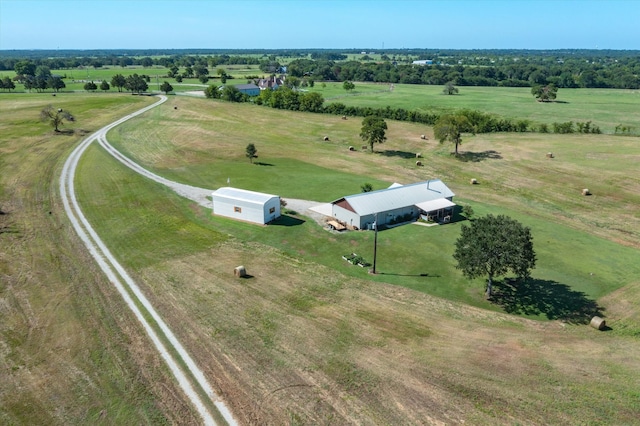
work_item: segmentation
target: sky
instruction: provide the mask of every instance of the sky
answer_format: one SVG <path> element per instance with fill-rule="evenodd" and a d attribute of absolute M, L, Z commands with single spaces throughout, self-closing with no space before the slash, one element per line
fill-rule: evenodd
<path fill-rule="evenodd" d="M 298 49 L 312 48 L 376 50 L 410 48 L 441 49 L 599 49 L 640 50 L 640 0 L 360 0 L 35 0 L 0 0 L 0 50 L 27 49 L 181 49 L 192 48 L 225 49 Z"/>

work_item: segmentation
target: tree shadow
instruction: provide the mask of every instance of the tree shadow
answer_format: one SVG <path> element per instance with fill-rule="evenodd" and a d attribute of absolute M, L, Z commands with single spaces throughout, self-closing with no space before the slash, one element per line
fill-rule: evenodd
<path fill-rule="evenodd" d="M 596 301 L 590 299 L 582 292 L 573 290 L 568 286 L 555 281 L 530 278 L 526 280 L 508 279 L 494 282 L 492 301 L 503 308 L 507 313 L 530 315 L 544 315 L 551 320 L 561 320 L 575 324 L 587 324 L 593 316 L 603 317 L 604 308 L 598 305 Z"/>
<path fill-rule="evenodd" d="M 433 278 L 437 278 L 441 276 L 427 273 L 413 274 L 402 274 L 398 273 L 382 272 L 378 271 L 377 273 L 381 275 L 401 276 L 410 277 L 418 277 Z"/>
<path fill-rule="evenodd" d="M 494 150 L 487 150 L 489 151 L 476 152 L 472 152 L 466 151 L 458 154 L 456 157 L 459 161 L 466 162 L 478 162 L 490 159 L 501 159 L 503 158 L 500 153 Z"/>
<path fill-rule="evenodd" d="M 262 166 L 274 166 L 274 164 L 261 162 L 256 162 L 253 164 L 257 165 Z"/>
<path fill-rule="evenodd" d="M 407 159 L 412 158 L 416 158 L 416 153 L 396 150 L 385 150 L 378 152 L 382 155 L 388 157 L 399 157 Z"/>
<path fill-rule="evenodd" d="M 269 223 L 269 225 L 282 226 L 297 226 L 301 225 L 305 223 L 305 221 L 301 219 L 286 215 L 281 215 L 281 216 Z"/>

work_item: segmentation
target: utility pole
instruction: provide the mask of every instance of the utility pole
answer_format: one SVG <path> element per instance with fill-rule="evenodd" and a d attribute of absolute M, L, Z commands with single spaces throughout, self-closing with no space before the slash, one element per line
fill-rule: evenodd
<path fill-rule="evenodd" d="M 374 238 L 374 248 L 373 261 L 373 265 L 372 274 L 376 274 L 377 249 L 377 244 L 378 226 L 377 221 L 378 215 L 377 211 L 374 216 L 374 233 L 375 231 Z"/>

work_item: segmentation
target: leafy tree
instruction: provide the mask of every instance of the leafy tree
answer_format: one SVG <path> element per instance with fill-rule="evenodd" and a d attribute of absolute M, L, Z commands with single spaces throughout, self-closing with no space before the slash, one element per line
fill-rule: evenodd
<path fill-rule="evenodd" d="M 462 213 L 468 220 L 472 220 L 472 218 L 474 215 L 474 211 L 471 205 L 470 205 L 467 204 L 462 206 Z"/>
<path fill-rule="evenodd" d="M 114 87 L 118 88 L 118 92 L 122 92 L 122 90 L 126 85 L 126 78 L 121 74 L 117 74 L 112 77 L 111 81 L 111 85 Z"/>
<path fill-rule="evenodd" d="M 443 93 L 447 95 L 453 95 L 458 94 L 459 90 L 459 89 L 454 86 L 453 82 L 447 82 L 443 90 Z"/>
<path fill-rule="evenodd" d="M 67 86 L 66 85 L 60 76 L 51 76 L 47 81 L 47 86 L 57 92 L 61 89 L 65 88 Z"/>
<path fill-rule="evenodd" d="M 222 99 L 227 101 L 234 102 L 242 102 L 243 98 L 243 94 L 234 86 L 228 85 L 223 88 L 221 96 Z"/>
<path fill-rule="evenodd" d="M 15 89 L 15 84 L 10 77 L 6 76 L 0 80 L 0 88 L 8 90 L 9 92 L 13 89 Z"/>
<path fill-rule="evenodd" d="M 88 82 L 84 84 L 84 90 L 89 91 L 93 91 L 97 90 L 97 85 L 92 81 L 93 82 Z"/>
<path fill-rule="evenodd" d="M 161 86 L 160 85 L 160 90 L 164 92 L 167 94 L 172 91 L 173 91 L 173 88 L 171 84 L 166 81 L 165 80 Z"/>
<path fill-rule="evenodd" d="M 540 85 L 536 85 L 532 87 L 531 92 L 534 97 L 540 102 L 547 102 L 555 100 L 557 96 L 557 90 L 558 90 L 556 86 L 552 84 L 549 84 L 544 86 Z"/>
<path fill-rule="evenodd" d="M 455 155 L 458 156 L 458 147 L 462 142 L 461 136 L 463 132 L 469 132 L 474 130 L 471 123 L 467 117 L 463 115 L 442 115 L 436 122 L 434 126 L 434 136 L 442 143 L 449 140 L 455 144 Z"/>
<path fill-rule="evenodd" d="M 253 158 L 257 158 L 257 150 L 254 144 L 252 143 L 251 143 L 247 145 L 246 150 L 246 155 L 250 160 L 251 164 L 253 159 Z"/>
<path fill-rule="evenodd" d="M 173 65 L 174 66 L 171 66 L 167 74 L 167 76 L 171 78 L 175 78 L 178 75 L 179 69 L 177 66 Z"/>
<path fill-rule="evenodd" d="M 41 111 L 40 115 L 41 121 L 48 121 L 52 127 L 54 127 L 55 132 L 60 132 L 59 127 L 63 125 L 64 121 L 68 121 L 73 122 L 74 118 L 70 113 L 60 108 L 56 110 L 52 105 L 49 105 Z"/>
<path fill-rule="evenodd" d="M 32 61 L 28 60 L 20 60 L 15 63 L 14 68 L 16 74 L 20 76 L 24 76 L 28 75 L 35 76 L 36 69 L 36 65 Z"/>
<path fill-rule="evenodd" d="M 144 77 L 137 74 L 128 75 L 125 80 L 126 80 L 125 87 L 132 92 L 140 94 L 148 89 L 148 85 Z"/>
<path fill-rule="evenodd" d="M 100 90 L 106 91 L 105 92 L 110 90 L 110 86 L 108 82 L 105 80 L 103 80 L 100 85 Z"/>
<path fill-rule="evenodd" d="M 373 190 L 373 186 L 369 183 L 363 183 L 365 184 L 361 185 L 361 190 L 363 193 L 370 192 Z"/>
<path fill-rule="evenodd" d="M 529 228 L 524 226 L 515 220 L 503 215 L 487 215 L 472 222 L 470 226 L 461 225 L 461 234 L 455 244 L 454 258 L 457 262 L 456 268 L 461 270 L 464 276 L 472 279 L 484 276 L 488 277 L 486 292 L 486 298 L 492 297 L 492 281 L 497 276 L 504 275 L 511 271 L 519 278 L 524 279 L 530 277 L 530 270 L 535 267 L 536 257 L 533 247 L 532 237 Z"/>
<path fill-rule="evenodd" d="M 322 108 L 324 101 L 324 99 L 320 93 L 316 92 L 310 92 L 300 96 L 300 104 L 299 109 L 300 111 L 317 112 L 322 112 Z"/>
<path fill-rule="evenodd" d="M 355 86 L 353 82 L 346 80 L 348 81 L 344 81 L 343 85 L 343 89 L 348 92 L 349 92 L 355 89 Z"/>
<path fill-rule="evenodd" d="M 369 144 L 372 153 L 373 149 L 375 143 L 383 143 L 386 139 L 385 133 L 387 129 L 387 125 L 385 121 L 380 117 L 373 116 L 369 116 L 364 118 L 361 130 L 360 137 Z"/>
<path fill-rule="evenodd" d="M 215 84 L 211 84 L 204 91 L 206 98 L 216 98 L 214 99 L 220 98 L 220 93 L 219 88 Z"/>
<path fill-rule="evenodd" d="M 207 83 L 209 79 L 208 75 L 203 75 L 205 74 L 198 76 L 198 80 L 203 84 L 205 84 Z"/>
<path fill-rule="evenodd" d="M 178 75 L 175 76 L 175 78 L 176 82 L 181 83 L 183 81 L 183 77 L 182 76 L 178 74 Z"/>

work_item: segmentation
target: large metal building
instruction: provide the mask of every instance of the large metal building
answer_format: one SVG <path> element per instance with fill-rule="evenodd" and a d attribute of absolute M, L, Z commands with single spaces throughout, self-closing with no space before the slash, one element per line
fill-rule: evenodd
<path fill-rule="evenodd" d="M 417 219 L 420 215 L 446 221 L 453 215 L 454 204 L 451 200 L 455 194 L 439 179 L 404 185 L 395 184 L 386 189 L 356 194 L 341 198 L 332 202 L 332 216 L 348 226 L 364 229 L 372 229 L 377 213 L 377 222 L 378 226 L 398 223 Z"/>
<path fill-rule="evenodd" d="M 229 187 L 223 187 L 212 193 L 213 209 L 214 214 L 240 220 L 261 224 L 266 224 L 280 217 L 280 196 Z"/>

